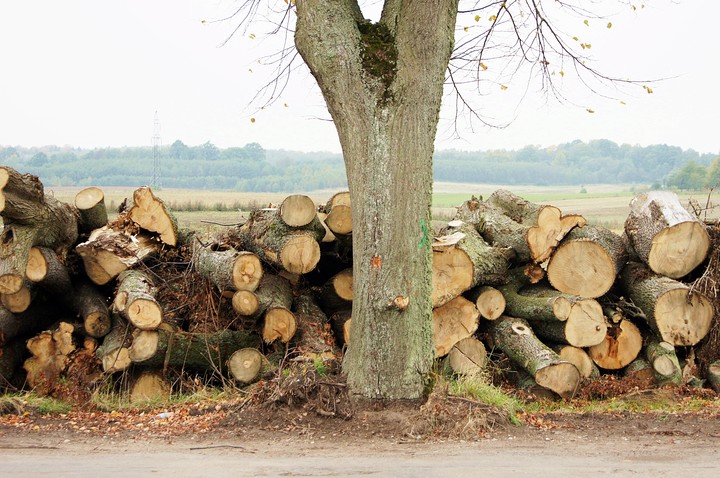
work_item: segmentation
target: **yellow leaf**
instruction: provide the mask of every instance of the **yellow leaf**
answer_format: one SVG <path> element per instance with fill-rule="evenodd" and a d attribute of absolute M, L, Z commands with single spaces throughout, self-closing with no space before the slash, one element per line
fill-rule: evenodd
<path fill-rule="evenodd" d="M 464 27 L 464 31 L 467 32 L 468 32 L 469 28 L 468 30 L 468 27 Z"/>
<path fill-rule="evenodd" d="M 589 113 L 595 113 L 595 111 L 593 109 L 589 108 L 588 108 L 585 110 Z"/>
<path fill-rule="evenodd" d="M 589 20 L 585 19 L 583 23 L 587 26 L 589 26 Z"/>
<path fill-rule="evenodd" d="M 250 39 L 254 39 L 255 38 L 255 34 L 253 33 L 252 32 L 249 36 Z"/>
<path fill-rule="evenodd" d="M 652 88 L 649 87 L 645 87 L 648 94 L 652 94 L 653 92 Z"/>
<path fill-rule="evenodd" d="M 255 121 L 256 121 L 254 117 L 249 119 L 251 120 L 250 121 L 251 123 L 255 123 Z"/>
<path fill-rule="evenodd" d="M 286 103 L 284 103 L 284 107 L 287 108 L 288 106 L 288 104 Z"/>
<path fill-rule="evenodd" d="M 587 46 L 583 43 L 580 44 L 582 45 L 580 45 L 582 49 L 585 49 L 586 47 Z"/>
<path fill-rule="evenodd" d="M 479 15 L 476 15 L 474 18 L 477 23 L 481 18 Z"/>
<path fill-rule="evenodd" d="M 612 22 L 608 22 L 607 27 L 608 29 L 612 28 Z"/>
<path fill-rule="evenodd" d="M 493 15 L 489 17 L 489 21 L 493 22 L 497 19 L 496 15 Z"/>
<path fill-rule="evenodd" d="M 571 38 L 575 41 L 578 41 L 579 40 L 578 37 L 575 36 Z"/>
<path fill-rule="evenodd" d="M 480 62 L 479 66 L 484 70 L 487 70 L 488 68 L 484 63 Z"/>
<path fill-rule="evenodd" d="M 591 44 L 585 44 L 585 48 L 589 49 L 593 46 Z"/>
<path fill-rule="evenodd" d="M 564 73 L 565 75 L 564 71 L 561 70 L 559 73 L 561 77 L 564 77 Z"/>
<path fill-rule="evenodd" d="M 504 91 L 508 89 L 508 87 L 504 85 L 501 85 L 500 87 L 502 91 Z"/>
<path fill-rule="evenodd" d="M 620 101 L 620 104 L 625 105 L 626 105 L 626 102 L 622 101 Z"/>

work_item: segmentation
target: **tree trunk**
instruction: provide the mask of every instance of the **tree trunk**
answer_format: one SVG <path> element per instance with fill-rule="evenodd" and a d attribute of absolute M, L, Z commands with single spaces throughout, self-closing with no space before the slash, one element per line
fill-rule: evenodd
<path fill-rule="evenodd" d="M 240 252 L 233 249 L 225 249 L 219 244 L 215 242 L 204 243 L 197 237 L 193 244 L 193 257 L 192 261 L 194 269 L 201 275 L 207 278 L 221 291 L 233 291 L 242 290 L 253 291 L 257 288 L 263 273 L 262 265 L 259 259 L 255 254 L 245 251 Z"/>
<path fill-rule="evenodd" d="M 622 238 L 608 229 L 587 225 L 581 228 L 576 228 L 569 232 L 556 249 L 548 264 L 547 271 L 547 278 L 554 288 L 562 292 L 590 298 L 600 297 L 609 291 L 627 260 L 628 256 Z"/>
<path fill-rule="evenodd" d="M 442 357 L 449 353 L 452 347 L 462 339 L 472 336 L 477 329 L 479 321 L 479 313 L 473 303 L 462 297 L 458 297 L 440 307 L 433 309 L 433 339 L 435 346 L 435 353 L 436 357 Z"/>
<path fill-rule="evenodd" d="M 75 250 L 82 259 L 86 273 L 93 283 L 100 285 L 107 284 L 122 272 L 138 264 L 147 257 L 157 254 L 160 249 L 160 243 L 154 240 L 144 233 L 130 236 L 122 232 L 113 230 L 106 226 L 92 232 L 87 241 L 76 246 Z"/>
<path fill-rule="evenodd" d="M 642 343 L 643 339 L 640 330 L 631 322 L 626 319 L 617 324 L 614 324 L 608 327 L 606 336 L 602 342 L 589 348 L 588 352 L 590 356 L 597 365 L 603 369 L 608 370 L 618 370 L 627 366 L 636 359 L 642 348 Z"/>
<path fill-rule="evenodd" d="M 296 46 L 318 83 L 338 131 L 345 161 L 352 204 L 354 287 L 352 338 L 343 365 L 351 392 L 369 398 L 404 399 L 421 397 L 433 359 L 431 323 L 431 248 L 430 215 L 433 147 L 443 89 L 444 76 L 453 46 L 457 0 L 441 0 L 424 3 L 386 2 L 379 23 L 365 21 L 357 3 L 305 0 L 297 3 Z"/>
<path fill-rule="evenodd" d="M 497 285 L 506 283 L 510 257 L 514 256 L 512 250 L 505 248 L 498 248 L 489 246 L 472 226 L 463 224 L 458 227 L 448 227 L 442 232 L 447 235 L 434 240 L 433 245 L 432 268 L 432 280 L 433 290 L 432 297 L 433 307 L 438 307 L 448 302 L 469 289 L 478 285 Z"/>
<path fill-rule="evenodd" d="M 34 246 L 53 248 L 63 259 L 78 236 L 77 225 L 77 211 L 69 205 L 60 202 L 51 196 L 45 196 L 42 185 L 36 177 L 29 175 L 22 175 L 7 167 L 0 167 L 0 214 L 4 221 L 4 228 L 0 237 L 0 294 L 12 294 L 18 292 L 23 286 L 30 249 Z"/>
<path fill-rule="evenodd" d="M 538 340 L 527 322 L 522 319 L 505 316 L 495 321 L 489 322 L 489 329 L 495 345 L 508 355 L 515 362 L 532 375 L 538 385 L 551 390 L 566 399 L 572 398 L 578 389 L 580 381 L 580 373 L 574 364 L 562 359 L 548 347 Z"/>
<path fill-rule="evenodd" d="M 634 304 L 642 310 L 650 327 L 658 334 L 661 339 L 674 345 L 683 346 L 695 345 L 706 336 L 710 328 L 714 312 L 711 302 L 705 297 L 693 291 L 687 286 L 670 278 L 659 276 L 653 273 L 642 264 L 630 262 L 623 270 L 621 277 L 621 282 L 625 291 Z"/>
<path fill-rule="evenodd" d="M 505 310 L 506 302 L 502 293 L 496 288 L 489 286 L 481 286 L 469 290 L 464 296 L 474 302 L 482 317 L 488 320 L 495 320 L 502 316 Z"/>
<path fill-rule="evenodd" d="M 75 206 L 79 212 L 79 216 L 78 227 L 81 232 L 87 233 L 107 225 L 108 221 L 108 216 L 106 207 L 104 194 L 102 190 L 96 187 L 88 187 L 77 193 L 75 197 Z"/>
<path fill-rule="evenodd" d="M 686 275 L 703 262 L 709 252 L 710 240 L 706 227 L 682 206 L 677 196 L 673 192 L 659 191 L 653 191 L 635 196 L 630 204 L 630 212 L 625 223 L 625 232 L 634 251 L 645 264 L 657 274 L 677 279 Z"/>

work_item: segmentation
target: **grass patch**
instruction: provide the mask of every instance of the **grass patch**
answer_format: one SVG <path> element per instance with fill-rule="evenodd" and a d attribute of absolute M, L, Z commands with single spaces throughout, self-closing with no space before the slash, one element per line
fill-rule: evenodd
<path fill-rule="evenodd" d="M 21 394 L 6 394 L 0 396 L 0 414 L 6 414 L 10 413 L 23 414 L 27 412 L 32 413 L 36 413 L 44 415 L 49 414 L 60 414 L 69 412 L 73 408 L 70 403 L 50 397 L 41 397 L 32 392 Z"/>

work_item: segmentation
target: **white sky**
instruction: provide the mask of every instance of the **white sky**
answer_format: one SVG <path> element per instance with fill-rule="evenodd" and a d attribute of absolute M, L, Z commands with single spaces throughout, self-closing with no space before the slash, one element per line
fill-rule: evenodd
<path fill-rule="evenodd" d="M 0 145 L 42 146 L 50 144 L 90 147 L 151 145 L 155 110 L 162 124 L 162 140 L 166 145 L 178 139 L 191 146 L 209 141 L 220 147 L 239 146 L 254 141 L 269 149 L 340 151 L 338 139 L 313 79 L 304 68 L 294 75 L 287 96 L 268 109 L 257 112 L 249 104 L 259 87 L 269 79 L 270 72 L 257 65 L 258 58 L 271 52 L 278 38 L 263 39 L 267 26 L 257 25 L 237 34 L 227 45 L 221 46 L 233 26 L 232 22 L 200 23 L 227 15 L 240 0 L 1 0 L 0 9 Z M 591 39 L 597 67 L 609 73 L 635 78 L 671 78 L 653 85 L 651 96 L 638 86 L 622 97 L 626 104 L 567 89 L 583 107 L 543 102 L 533 89 L 519 108 L 510 99 L 514 85 L 504 92 L 498 89 L 483 100 L 483 112 L 503 122 L 516 118 L 506 129 L 465 128 L 461 139 L 453 139 L 445 109 L 438 133 L 437 149 L 481 150 L 499 148 L 517 149 L 529 144 L 544 146 L 580 139 L 606 138 L 617 142 L 643 145 L 661 143 L 713 153 L 720 153 L 720 59 L 720 45 L 717 36 L 720 2 L 692 0 L 648 0 L 647 7 L 612 18 L 613 27 L 588 29 L 580 22 L 566 27 Z M 460 26 L 473 24 L 472 15 L 458 19 Z"/>

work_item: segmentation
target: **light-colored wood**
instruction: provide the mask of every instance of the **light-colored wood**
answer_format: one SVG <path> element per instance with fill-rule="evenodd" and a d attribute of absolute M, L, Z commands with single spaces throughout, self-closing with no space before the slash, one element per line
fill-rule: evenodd
<path fill-rule="evenodd" d="M 239 290 L 234 293 L 232 297 L 232 304 L 233 308 L 238 314 L 246 316 L 253 316 L 257 313 L 260 303 L 257 296 L 254 292 L 247 290 Z"/>
<path fill-rule="evenodd" d="M 441 357 L 447 355 L 454 345 L 462 339 L 472 336 L 477 329 L 479 322 L 479 313 L 473 303 L 463 297 L 458 297 L 443 305 L 433 309 L 433 338 L 435 346 L 435 353 L 436 357 Z"/>
<path fill-rule="evenodd" d="M 262 334 L 264 342 L 268 344 L 279 340 L 283 343 L 287 343 L 295 335 L 297 328 L 296 320 L 294 314 L 287 308 L 280 306 L 272 306 L 265 312 Z"/>
<path fill-rule="evenodd" d="M 454 373 L 464 375 L 471 375 L 480 373 L 485 367 L 487 363 L 487 352 L 483 343 L 473 337 L 468 337 L 459 341 L 453 346 L 448 354 L 448 363 Z"/>
<path fill-rule="evenodd" d="M 177 243 L 177 236 L 178 232 L 177 221 L 167 208 L 162 200 L 156 197 L 150 188 L 146 186 L 135 190 L 133 194 L 133 205 L 128 212 L 128 217 L 142 228 L 148 231 L 157 233 L 161 241 L 170 246 L 175 246 Z"/>
<path fill-rule="evenodd" d="M 132 343 L 128 349 L 129 359 L 135 363 L 141 363 L 146 361 L 156 354 L 159 344 L 159 332 L 156 330 L 143 330 L 137 329 L 133 331 L 133 338 Z"/>
<path fill-rule="evenodd" d="M 279 215 L 285 224 L 291 227 L 302 227 L 307 225 L 315 219 L 316 215 L 316 207 L 312 199 L 305 195 L 297 194 L 286 197 L 282 202 L 279 208 Z"/>
<path fill-rule="evenodd" d="M 320 293 L 320 298 L 324 308 L 331 313 L 338 310 L 352 307 L 353 291 L 353 279 L 352 268 L 347 268 L 334 275 L 323 287 Z"/>
<path fill-rule="evenodd" d="M 130 270 L 122 273 L 118 276 L 118 289 L 113 304 L 122 315 L 133 325 L 142 330 L 154 330 L 161 324 L 163 315 L 162 307 L 155 298 L 156 290 L 149 275 L 139 270 Z"/>
<path fill-rule="evenodd" d="M 243 348 L 233 353 L 228 360 L 228 368 L 231 376 L 238 382 L 245 384 L 251 383 L 257 379 L 262 369 L 264 358 L 262 354 L 257 349 L 251 348 Z"/>
<path fill-rule="evenodd" d="M 497 289 L 491 286 L 482 286 L 469 290 L 465 295 L 468 299 L 475 302 L 476 306 L 482 317 L 488 320 L 495 320 L 502 316 L 505 310 L 506 302 L 502 293 Z"/>
<path fill-rule="evenodd" d="M 27 371 L 27 383 L 42 395 L 49 393 L 56 385 L 61 375 L 68 365 L 69 359 L 68 355 L 75 350 L 72 335 L 74 328 L 71 324 L 61 321 L 54 330 L 42 332 L 27 341 L 27 348 L 33 356 L 24 361 L 23 368 Z"/>
<path fill-rule="evenodd" d="M 107 225 L 108 221 L 108 216 L 105 201 L 104 193 L 100 188 L 94 187 L 88 187 L 78 192 L 75 197 L 75 206 L 79 212 L 79 218 L 78 227 L 85 232 L 89 232 Z"/>
<path fill-rule="evenodd" d="M 633 323 L 625 319 L 618 324 L 614 324 L 608 327 L 606 336 L 602 342 L 589 348 L 588 353 L 595 363 L 601 368 L 607 370 L 618 370 L 627 366 L 635 360 L 642 349 L 642 345 L 643 339 L 640 331 Z"/>
<path fill-rule="evenodd" d="M 581 378 L 585 379 L 596 378 L 600 376 L 599 370 L 589 355 L 584 349 L 568 345 L 558 344 L 552 347 L 555 352 L 564 360 L 566 360 L 576 366 L 580 374 Z"/>
<path fill-rule="evenodd" d="M 27 310 L 33 299 L 34 286 L 30 282 L 26 282 L 19 291 L 11 294 L 0 294 L 0 303 L 8 310 L 13 313 L 21 313 Z"/>
<path fill-rule="evenodd" d="M 143 371 L 133 381 L 130 392 L 130 402 L 134 404 L 146 402 L 165 402 L 171 397 L 171 384 L 163 375 L 160 371 Z"/>
<path fill-rule="evenodd" d="M 683 381 L 682 371 L 673 345 L 664 341 L 660 341 L 652 336 L 647 342 L 645 346 L 645 354 L 655 373 L 655 380 L 658 386 L 674 386 L 681 385 Z"/>
<path fill-rule="evenodd" d="M 630 203 L 630 212 L 625 223 L 625 231 L 634 251 L 643 262 L 657 274 L 677 279 L 686 275 L 703 262 L 709 252 L 710 240 L 706 227 L 683 207 L 675 193 L 668 191 L 650 191 L 635 196 Z"/>
<path fill-rule="evenodd" d="M 348 205 L 339 204 L 334 206 L 326 215 L 325 222 L 329 229 L 336 235 L 346 235 L 351 233 L 353 229 L 352 216 L 352 211 L 350 206 Z"/>

